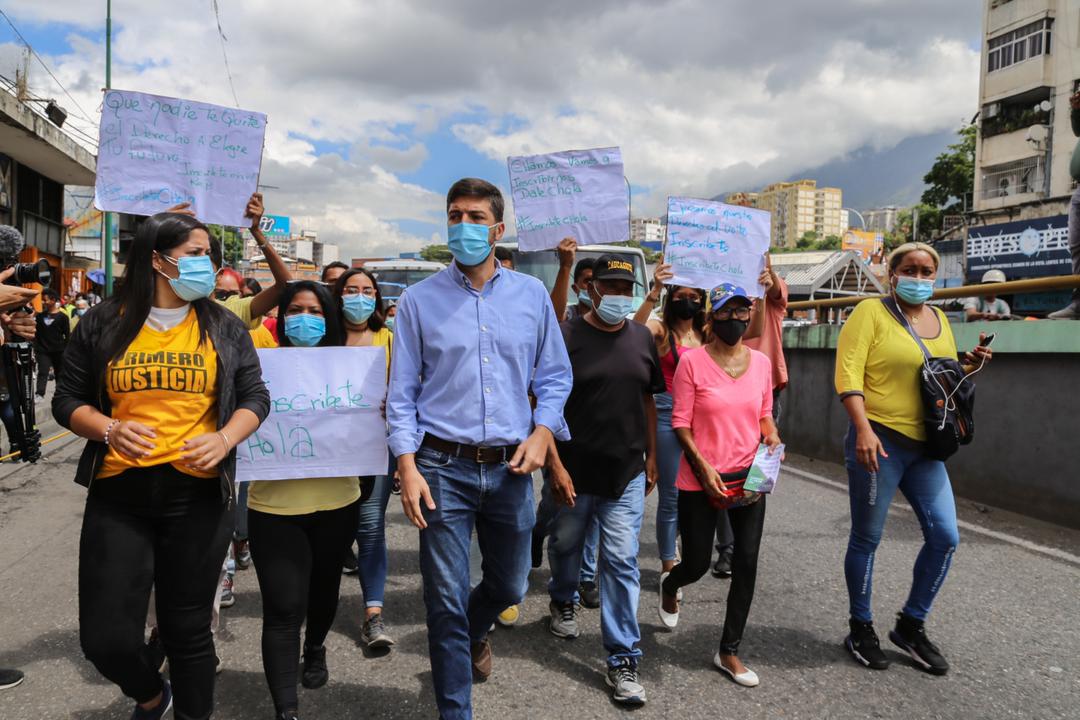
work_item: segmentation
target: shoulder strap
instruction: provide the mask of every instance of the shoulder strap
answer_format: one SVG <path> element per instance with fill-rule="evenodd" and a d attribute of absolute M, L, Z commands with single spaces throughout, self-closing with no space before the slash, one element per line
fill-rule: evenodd
<path fill-rule="evenodd" d="M 926 346 L 923 341 L 913 329 L 898 306 L 895 299 L 891 297 L 884 297 L 882 302 L 894 319 L 904 327 L 919 346 L 927 360 L 932 359 L 932 355 Z M 939 315 L 939 322 L 942 321 Z"/>

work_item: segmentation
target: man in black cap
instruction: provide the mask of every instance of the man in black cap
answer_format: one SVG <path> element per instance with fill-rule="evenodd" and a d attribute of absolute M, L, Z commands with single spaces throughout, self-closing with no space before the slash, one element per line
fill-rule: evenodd
<path fill-rule="evenodd" d="M 633 311 L 633 291 L 636 280 L 632 263 L 622 255 L 608 254 L 596 259 L 588 289 L 593 309 L 561 325 L 573 372 L 574 383 L 564 411 L 572 440 L 556 443 L 562 468 L 552 468 L 552 492 L 562 505 L 552 524 L 549 543 L 551 632 L 558 637 L 572 638 L 578 635 L 575 611 L 583 546 L 590 521 L 598 517 L 600 528 L 599 576 L 602 636 L 607 655 L 607 680 L 616 702 L 638 706 L 645 702 L 645 692 L 638 679 L 640 629 L 636 618 L 641 579 L 637 560 L 645 497 L 658 480 L 656 460 L 656 410 L 652 395 L 665 387 L 654 342 L 647 327 L 626 319 Z"/>

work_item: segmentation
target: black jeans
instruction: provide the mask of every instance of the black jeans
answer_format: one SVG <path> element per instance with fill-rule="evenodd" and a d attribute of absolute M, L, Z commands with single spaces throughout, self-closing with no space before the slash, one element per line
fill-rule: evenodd
<path fill-rule="evenodd" d="M 114 478 L 94 480 L 87 500 L 80 542 L 79 577 L 79 608 L 80 640 L 84 654 L 104 676 L 139 704 L 150 701 L 163 689 L 159 669 L 148 662 L 144 650 L 145 626 L 151 590 L 154 586 L 159 634 L 169 660 L 176 718 L 185 720 L 209 718 L 212 712 L 216 657 L 211 629 L 212 608 L 220 570 L 232 532 L 232 508 L 220 500 L 219 480 L 188 477 L 169 466 L 128 471 Z"/>
<path fill-rule="evenodd" d="M 37 371 L 36 394 L 40 396 L 44 396 L 46 392 L 48 383 L 49 369 L 53 368 L 55 372 L 55 377 L 58 378 L 62 369 L 63 363 L 63 351 L 55 352 L 50 352 L 36 351 L 35 353 L 37 360 Z"/>
<path fill-rule="evenodd" d="M 278 515 L 248 509 L 248 525 L 250 549 L 259 582 L 263 605 L 262 651 L 264 670 L 276 711 L 298 709 L 297 680 L 301 625 L 306 621 L 305 647 L 321 647 L 333 623 L 338 606 L 343 556 L 354 540 L 359 520 L 359 500 L 340 509 L 300 515 Z"/>
<path fill-rule="evenodd" d="M 759 550 L 764 523 L 766 496 L 751 505 L 726 510 L 734 537 L 732 563 L 733 575 L 728 594 L 725 620 L 720 646 L 721 653 L 736 655 L 745 628 L 754 594 Z M 704 492 L 680 490 L 678 502 L 680 535 L 682 539 L 682 560 L 665 579 L 663 590 L 668 596 L 675 596 L 679 588 L 697 581 L 708 571 L 711 558 L 712 542 L 719 512 L 709 503 Z"/>

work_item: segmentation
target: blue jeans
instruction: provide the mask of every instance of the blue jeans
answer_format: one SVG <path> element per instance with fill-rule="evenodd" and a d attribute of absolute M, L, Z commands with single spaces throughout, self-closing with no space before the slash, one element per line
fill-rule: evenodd
<path fill-rule="evenodd" d="M 357 548 L 358 576 L 366 608 L 383 607 L 388 564 L 388 558 L 385 531 L 385 516 L 392 488 L 392 476 L 381 475 L 375 477 L 372 493 L 359 507 L 359 523 L 356 534 Z"/>
<path fill-rule="evenodd" d="M 913 585 L 902 613 L 918 620 L 925 620 L 947 574 L 959 539 L 954 498 L 944 462 L 926 458 L 921 451 L 879 433 L 887 458 L 879 457 L 879 471 L 873 475 L 856 461 L 856 432 L 851 426 L 845 440 L 845 456 L 849 479 L 849 494 L 852 524 L 845 561 L 845 574 L 849 594 L 851 618 L 864 622 L 872 621 L 871 598 L 874 557 L 881 538 L 889 506 L 897 488 L 902 492 L 914 510 L 922 528 L 924 543 L 915 561 Z"/>
<path fill-rule="evenodd" d="M 545 470 L 540 502 L 537 508 L 535 533 L 546 536 L 551 532 L 552 525 L 559 511 L 560 507 L 551 492 L 549 479 Z M 579 582 L 594 582 L 597 574 L 597 564 L 599 537 L 599 521 L 595 517 L 590 524 L 584 545 Z"/>
<path fill-rule="evenodd" d="M 549 593 L 553 601 L 560 604 L 576 600 L 582 553 L 590 523 L 595 519 L 599 521 L 600 537 L 599 565 L 602 637 L 610 667 L 629 662 L 636 665 L 642 654 L 639 647 L 640 633 L 637 618 L 640 589 L 640 575 L 638 563 L 639 535 L 643 519 L 645 500 L 645 475 L 640 474 L 630 482 L 619 499 L 611 499 L 588 494 L 578 494 L 573 508 L 561 507 L 553 525 L 548 549 L 551 574 Z"/>
<path fill-rule="evenodd" d="M 675 561 L 677 553 L 678 517 L 678 492 L 676 482 L 682 451 L 674 430 L 671 425 L 671 417 L 673 406 L 672 396 L 668 393 L 654 395 L 657 409 L 657 456 L 659 473 L 657 514 L 656 519 L 656 536 L 661 562 Z"/>
<path fill-rule="evenodd" d="M 440 715 L 445 720 L 464 720 L 472 717 L 471 695 L 472 685 L 471 645 L 484 639 L 500 611 L 521 602 L 530 564 L 531 534 L 536 519 L 531 478 L 512 474 L 506 464 L 480 464 L 423 447 L 416 454 L 417 468 L 429 485 L 436 510 L 421 509 L 428 527 L 420 532 L 420 553 L 434 690 Z M 475 525 L 482 556 L 483 579 L 478 586 L 469 593 L 469 543 Z"/>

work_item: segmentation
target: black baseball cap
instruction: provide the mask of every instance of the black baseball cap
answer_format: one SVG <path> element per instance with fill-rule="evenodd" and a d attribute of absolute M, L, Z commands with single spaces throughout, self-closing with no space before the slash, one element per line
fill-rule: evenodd
<path fill-rule="evenodd" d="M 593 280 L 626 280 L 640 285 L 635 274 L 632 260 L 624 255 L 610 253 L 599 256 L 593 263 Z"/>

